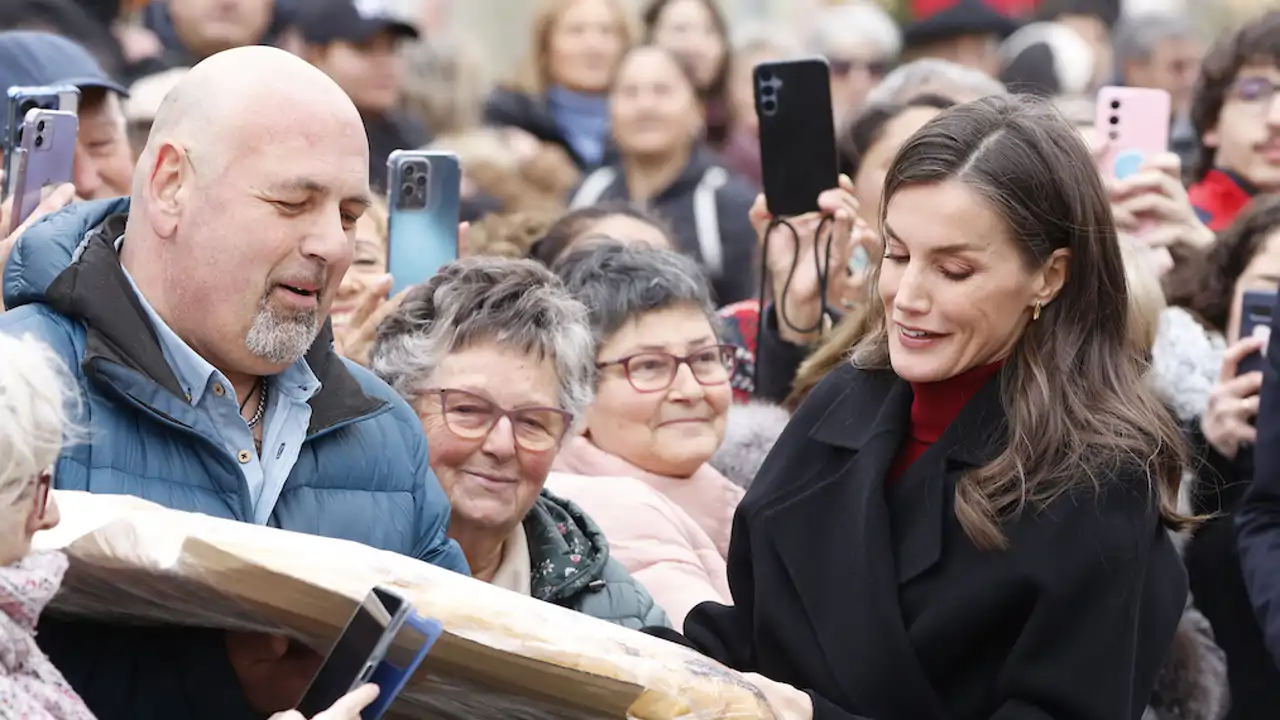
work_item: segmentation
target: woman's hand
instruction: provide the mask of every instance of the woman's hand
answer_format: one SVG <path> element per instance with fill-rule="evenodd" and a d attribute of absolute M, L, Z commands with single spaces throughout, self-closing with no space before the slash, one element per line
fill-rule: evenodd
<path fill-rule="evenodd" d="M 370 353 L 376 334 L 377 329 L 383 320 L 398 308 L 408 290 L 403 291 L 390 299 L 386 297 L 393 283 L 392 277 L 388 275 L 367 287 L 347 322 L 343 327 L 334 329 L 334 342 L 336 353 L 367 368 Z"/>
<path fill-rule="evenodd" d="M 780 224 L 768 233 L 767 253 L 763 260 L 770 274 L 772 297 L 778 318 L 779 335 L 789 343 L 806 346 L 818 337 L 822 316 L 821 287 L 817 264 L 827 262 L 827 242 L 816 242 L 815 236 L 824 217 L 830 217 L 830 265 L 825 267 L 828 281 L 838 280 L 847 269 L 854 242 L 853 235 L 858 208 L 851 179 L 841 174 L 838 187 L 823 192 L 818 199 L 819 211 L 798 216 L 787 220 L 796 232 Z M 768 209 L 764 195 L 759 195 L 750 211 L 750 219 L 763 245 L 773 217 Z"/>
<path fill-rule="evenodd" d="M 1203 252 L 1213 245 L 1216 236 L 1199 219 L 1181 182 L 1181 161 L 1175 153 L 1163 153 L 1147 160 L 1138 173 L 1126 179 L 1109 181 L 1108 187 L 1117 228 L 1151 248 L 1180 249 Z"/>
<path fill-rule="evenodd" d="M 806 693 L 786 684 L 776 682 L 759 674 L 751 673 L 745 673 L 745 678 L 757 687 L 765 697 L 773 710 L 777 720 L 813 720 L 813 705 L 811 697 Z"/>
<path fill-rule="evenodd" d="M 1201 419 L 1201 429 L 1210 445 L 1220 454 L 1229 459 L 1235 459 L 1241 444 L 1255 442 L 1257 434 L 1253 421 L 1259 410 L 1259 393 L 1263 379 L 1261 372 L 1252 372 L 1237 377 L 1237 369 L 1239 362 L 1250 355 L 1262 351 L 1265 341 L 1254 337 L 1247 337 L 1236 342 L 1224 354 L 1219 380 L 1211 392 L 1208 406 Z"/>
<path fill-rule="evenodd" d="M 367 684 L 343 697 L 327 710 L 315 716 L 309 720 L 359 720 L 361 711 L 377 698 L 380 690 L 376 684 Z M 273 714 L 268 720 L 308 720 L 302 714 L 295 710 Z"/>

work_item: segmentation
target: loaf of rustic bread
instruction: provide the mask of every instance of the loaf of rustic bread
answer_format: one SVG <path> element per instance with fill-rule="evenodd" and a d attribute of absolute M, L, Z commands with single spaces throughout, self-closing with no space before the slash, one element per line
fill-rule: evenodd
<path fill-rule="evenodd" d="M 159 622 L 262 631 L 288 635 L 325 652 L 341 631 L 355 604 L 377 584 L 407 596 L 421 615 L 441 620 L 446 631 L 390 713 L 391 717 L 472 720 L 478 718 L 526 719 L 631 718 L 636 720 L 773 719 L 768 703 L 741 675 L 686 648 L 446 571 L 413 559 L 354 543 L 173 511 L 134 498 L 59 491 L 57 497 L 64 521 L 57 529 L 37 535 L 36 547 L 64 549 L 71 558 L 71 568 L 51 612 L 134 622 Z"/>

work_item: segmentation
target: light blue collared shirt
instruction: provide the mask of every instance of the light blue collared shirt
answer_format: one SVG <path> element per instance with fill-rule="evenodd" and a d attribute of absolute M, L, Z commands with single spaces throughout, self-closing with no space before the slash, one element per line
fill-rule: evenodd
<path fill-rule="evenodd" d="M 308 401 L 320 390 L 321 384 L 304 359 L 297 360 L 277 375 L 267 379 L 268 403 L 263 423 L 261 459 L 255 450 L 253 434 L 240 412 L 235 390 L 224 375 L 187 345 L 158 315 L 125 270 L 126 275 L 144 311 L 156 330 L 164 357 L 176 376 L 191 406 L 205 415 L 221 436 L 217 439 L 239 464 L 246 481 L 255 523 L 265 525 L 271 516 L 285 483 L 297 460 L 309 426 L 311 411 Z"/>

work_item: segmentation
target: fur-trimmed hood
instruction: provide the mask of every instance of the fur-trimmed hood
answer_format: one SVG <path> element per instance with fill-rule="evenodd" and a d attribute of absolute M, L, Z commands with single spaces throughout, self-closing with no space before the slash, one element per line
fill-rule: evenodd
<path fill-rule="evenodd" d="M 1159 318 L 1156 340 L 1152 350 L 1152 382 L 1160 396 L 1182 422 L 1189 422 L 1199 417 L 1207 406 L 1210 393 L 1219 376 L 1225 342 L 1220 334 L 1208 330 L 1185 309 L 1171 306 L 1162 311 Z"/>
<path fill-rule="evenodd" d="M 764 460 L 790 419 L 790 414 L 782 407 L 764 402 L 753 402 L 731 406 L 728 414 L 724 440 L 709 464 L 740 487 L 747 489 L 762 465 Z"/>

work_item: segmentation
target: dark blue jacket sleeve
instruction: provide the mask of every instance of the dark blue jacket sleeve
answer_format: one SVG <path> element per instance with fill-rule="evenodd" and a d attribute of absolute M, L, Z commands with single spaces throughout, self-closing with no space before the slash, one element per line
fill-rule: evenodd
<path fill-rule="evenodd" d="M 38 625 L 38 643 L 99 720 L 262 720 L 249 706 L 227 656 L 223 631 L 180 627 L 150 627 L 114 625 L 91 621 L 56 618 L 46 615 Z"/>
<path fill-rule="evenodd" d="M 1268 348 L 1264 382 L 1260 396 L 1260 411 L 1257 420 L 1258 435 L 1254 450 L 1254 476 L 1236 517 L 1236 536 L 1245 585 L 1267 647 L 1273 659 L 1280 663 L 1280 381 L 1277 377 L 1277 364 L 1280 360 L 1280 334 L 1272 334 Z"/>

